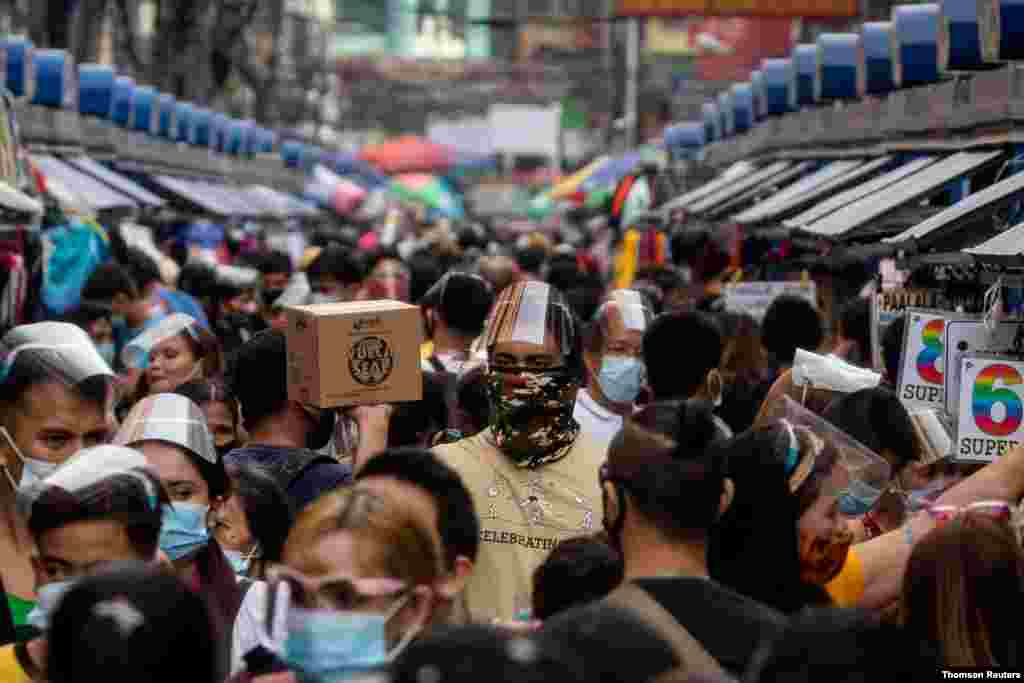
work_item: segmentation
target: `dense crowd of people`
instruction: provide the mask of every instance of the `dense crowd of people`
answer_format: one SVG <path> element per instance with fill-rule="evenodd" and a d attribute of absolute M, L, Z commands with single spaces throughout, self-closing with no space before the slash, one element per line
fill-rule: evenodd
<path fill-rule="evenodd" d="M 724 307 L 720 285 L 735 274 L 713 245 L 674 243 L 669 258 L 639 263 L 625 288 L 614 283 L 607 230 L 591 229 L 582 239 L 536 234 L 510 241 L 484 227 L 420 226 L 390 247 L 352 232 L 317 234 L 300 258 L 266 248 L 237 256 L 235 265 L 258 273 L 248 281 L 218 263 L 182 258 L 173 282 L 147 253 L 123 247 L 89 276 L 77 308 L 54 320 L 41 315 L 3 333 L 0 404 L 0 575 L 8 609 L 0 611 L 0 681 L 322 682 L 369 678 L 407 683 L 491 681 L 811 681 L 922 680 L 945 668 L 1020 668 L 1017 625 L 1024 588 L 1018 504 L 1024 493 L 1024 448 L 984 466 L 964 466 L 922 444 L 913 416 L 892 390 L 901 356 L 902 320 L 890 325 L 880 341 L 884 366 L 869 387 L 846 393 L 803 387 L 793 377 L 801 353 L 873 370 L 868 300 L 853 296 L 834 313 L 801 297 L 777 297 L 762 319 Z M 289 399 L 285 309 L 291 306 L 387 298 L 419 305 L 426 342 L 421 349 L 422 401 L 326 408 Z"/>

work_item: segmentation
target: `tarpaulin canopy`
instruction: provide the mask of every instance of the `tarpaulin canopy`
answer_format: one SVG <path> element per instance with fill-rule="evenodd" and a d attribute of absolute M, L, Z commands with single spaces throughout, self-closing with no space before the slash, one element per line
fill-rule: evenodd
<path fill-rule="evenodd" d="M 447 185 L 444 181 L 435 176 L 427 174 L 406 174 L 395 177 L 391 192 L 400 198 L 418 202 L 438 211 L 451 218 L 461 218 L 464 214 L 461 200 Z"/>
<path fill-rule="evenodd" d="M 84 156 L 77 156 L 64 160 L 70 165 L 104 184 L 133 199 L 140 204 L 155 208 L 164 205 L 163 200 L 128 178 L 109 169 L 91 158 Z"/>
<path fill-rule="evenodd" d="M 110 188 L 101 182 L 52 156 L 39 154 L 31 156 L 33 163 L 49 184 L 67 201 L 71 202 L 74 206 L 65 208 L 74 208 L 91 212 L 120 208 L 134 208 L 138 205 L 133 199 Z"/>
<path fill-rule="evenodd" d="M 453 152 L 450 148 L 433 143 L 416 136 L 405 136 L 377 145 L 366 147 L 360 152 L 359 157 L 387 174 L 418 172 L 445 172 L 455 160 Z"/>

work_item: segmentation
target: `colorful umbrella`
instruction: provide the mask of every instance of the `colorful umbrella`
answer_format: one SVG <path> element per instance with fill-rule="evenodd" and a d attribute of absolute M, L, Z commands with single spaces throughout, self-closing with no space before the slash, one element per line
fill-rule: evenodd
<path fill-rule="evenodd" d="M 416 136 L 405 136 L 381 144 L 363 148 L 358 157 L 376 166 L 381 171 L 389 174 L 418 172 L 446 172 L 456 159 L 451 148 L 433 143 Z"/>
<path fill-rule="evenodd" d="M 594 171 L 582 184 L 581 188 L 585 193 L 609 185 L 614 185 L 633 170 L 643 159 L 642 153 L 638 150 L 607 161 L 599 168 Z"/>
<path fill-rule="evenodd" d="M 427 174 L 405 174 L 395 178 L 391 188 L 393 194 L 402 199 L 420 203 L 429 208 L 434 209 L 451 218 L 461 218 L 463 214 L 462 202 L 456 194 L 440 179 L 435 176 Z"/>
<path fill-rule="evenodd" d="M 600 168 L 604 166 L 610 159 L 606 156 L 601 156 L 564 180 L 560 182 L 547 193 L 551 199 L 556 200 L 569 199 L 580 190 L 580 186 Z"/>
<path fill-rule="evenodd" d="M 330 171 L 319 164 L 314 170 L 311 182 L 307 184 L 304 194 L 315 201 L 320 205 L 332 209 L 340 215 L 347 216 L 367 197 L 367 191 L 359 185 Z"/>

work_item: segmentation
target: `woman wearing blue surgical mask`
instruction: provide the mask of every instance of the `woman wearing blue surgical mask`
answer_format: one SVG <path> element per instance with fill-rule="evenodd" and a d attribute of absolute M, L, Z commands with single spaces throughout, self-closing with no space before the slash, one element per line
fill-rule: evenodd
<path fill-rule="evenodd" d="M 210 529 L 218 511 L 230 497 L 231 483 L 221 458 L 217 452 L 201 409 L 188 398 L 175 394 L 157 394 L 144 399 L 134 406 L 116 436 L 115 442 L 141 451 L 167 493 L 171 504 L 164 506 L 159 549 L 172 563 L 179 577 L 207 598 L 222 633 L 226 633 L 235 619 L 243 596 L 232 567 Z"/>
<path fill-rule="evenodd" d="M 279 655 L 275 670 L 288 669 L 303 683 L 332 683 L 382 671 L 408 644 L 432 624 L 438 602 L 436 586 L 444 577 L 440 552 L 427 527 L 401 501 L 358 490 L 345 490 L 325 495 L 299 514 L 284 549 L 284 566 L 274 570 L 267 590 L 274 599 L 266 601 L 268 608 L 264 626 Z M 249 668 L 241 677 L 257 676 L 268 671 Z M 251 652 L 245 661 L 251 665 L 258 660 Z"/>
<path fill-rule="evenodd" d="M 213 534 L 238 576 L 254 580 L 264 580 L 267 567 L 280 561 L 286 539 L 294 518 L 288 497 L 273 477 L 257 465 L 232 465 L 226 468 L 232 483 L 231 495 L 213 514 Z"/>

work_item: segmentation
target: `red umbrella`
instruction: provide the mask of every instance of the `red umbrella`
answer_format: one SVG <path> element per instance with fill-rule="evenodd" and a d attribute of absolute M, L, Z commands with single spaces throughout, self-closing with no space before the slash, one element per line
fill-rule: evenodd
<path fill-rule="evenodd" d="M 433 143 L 416 136 L 404 136 L 378 145 L 366 147 L 360 152 L 360 158 L 372 164 L 382 171 L 389 174 L 418 171 L 433 172 L 445 172 L 454 162 L 454 151 L 445 146 Z"/>

